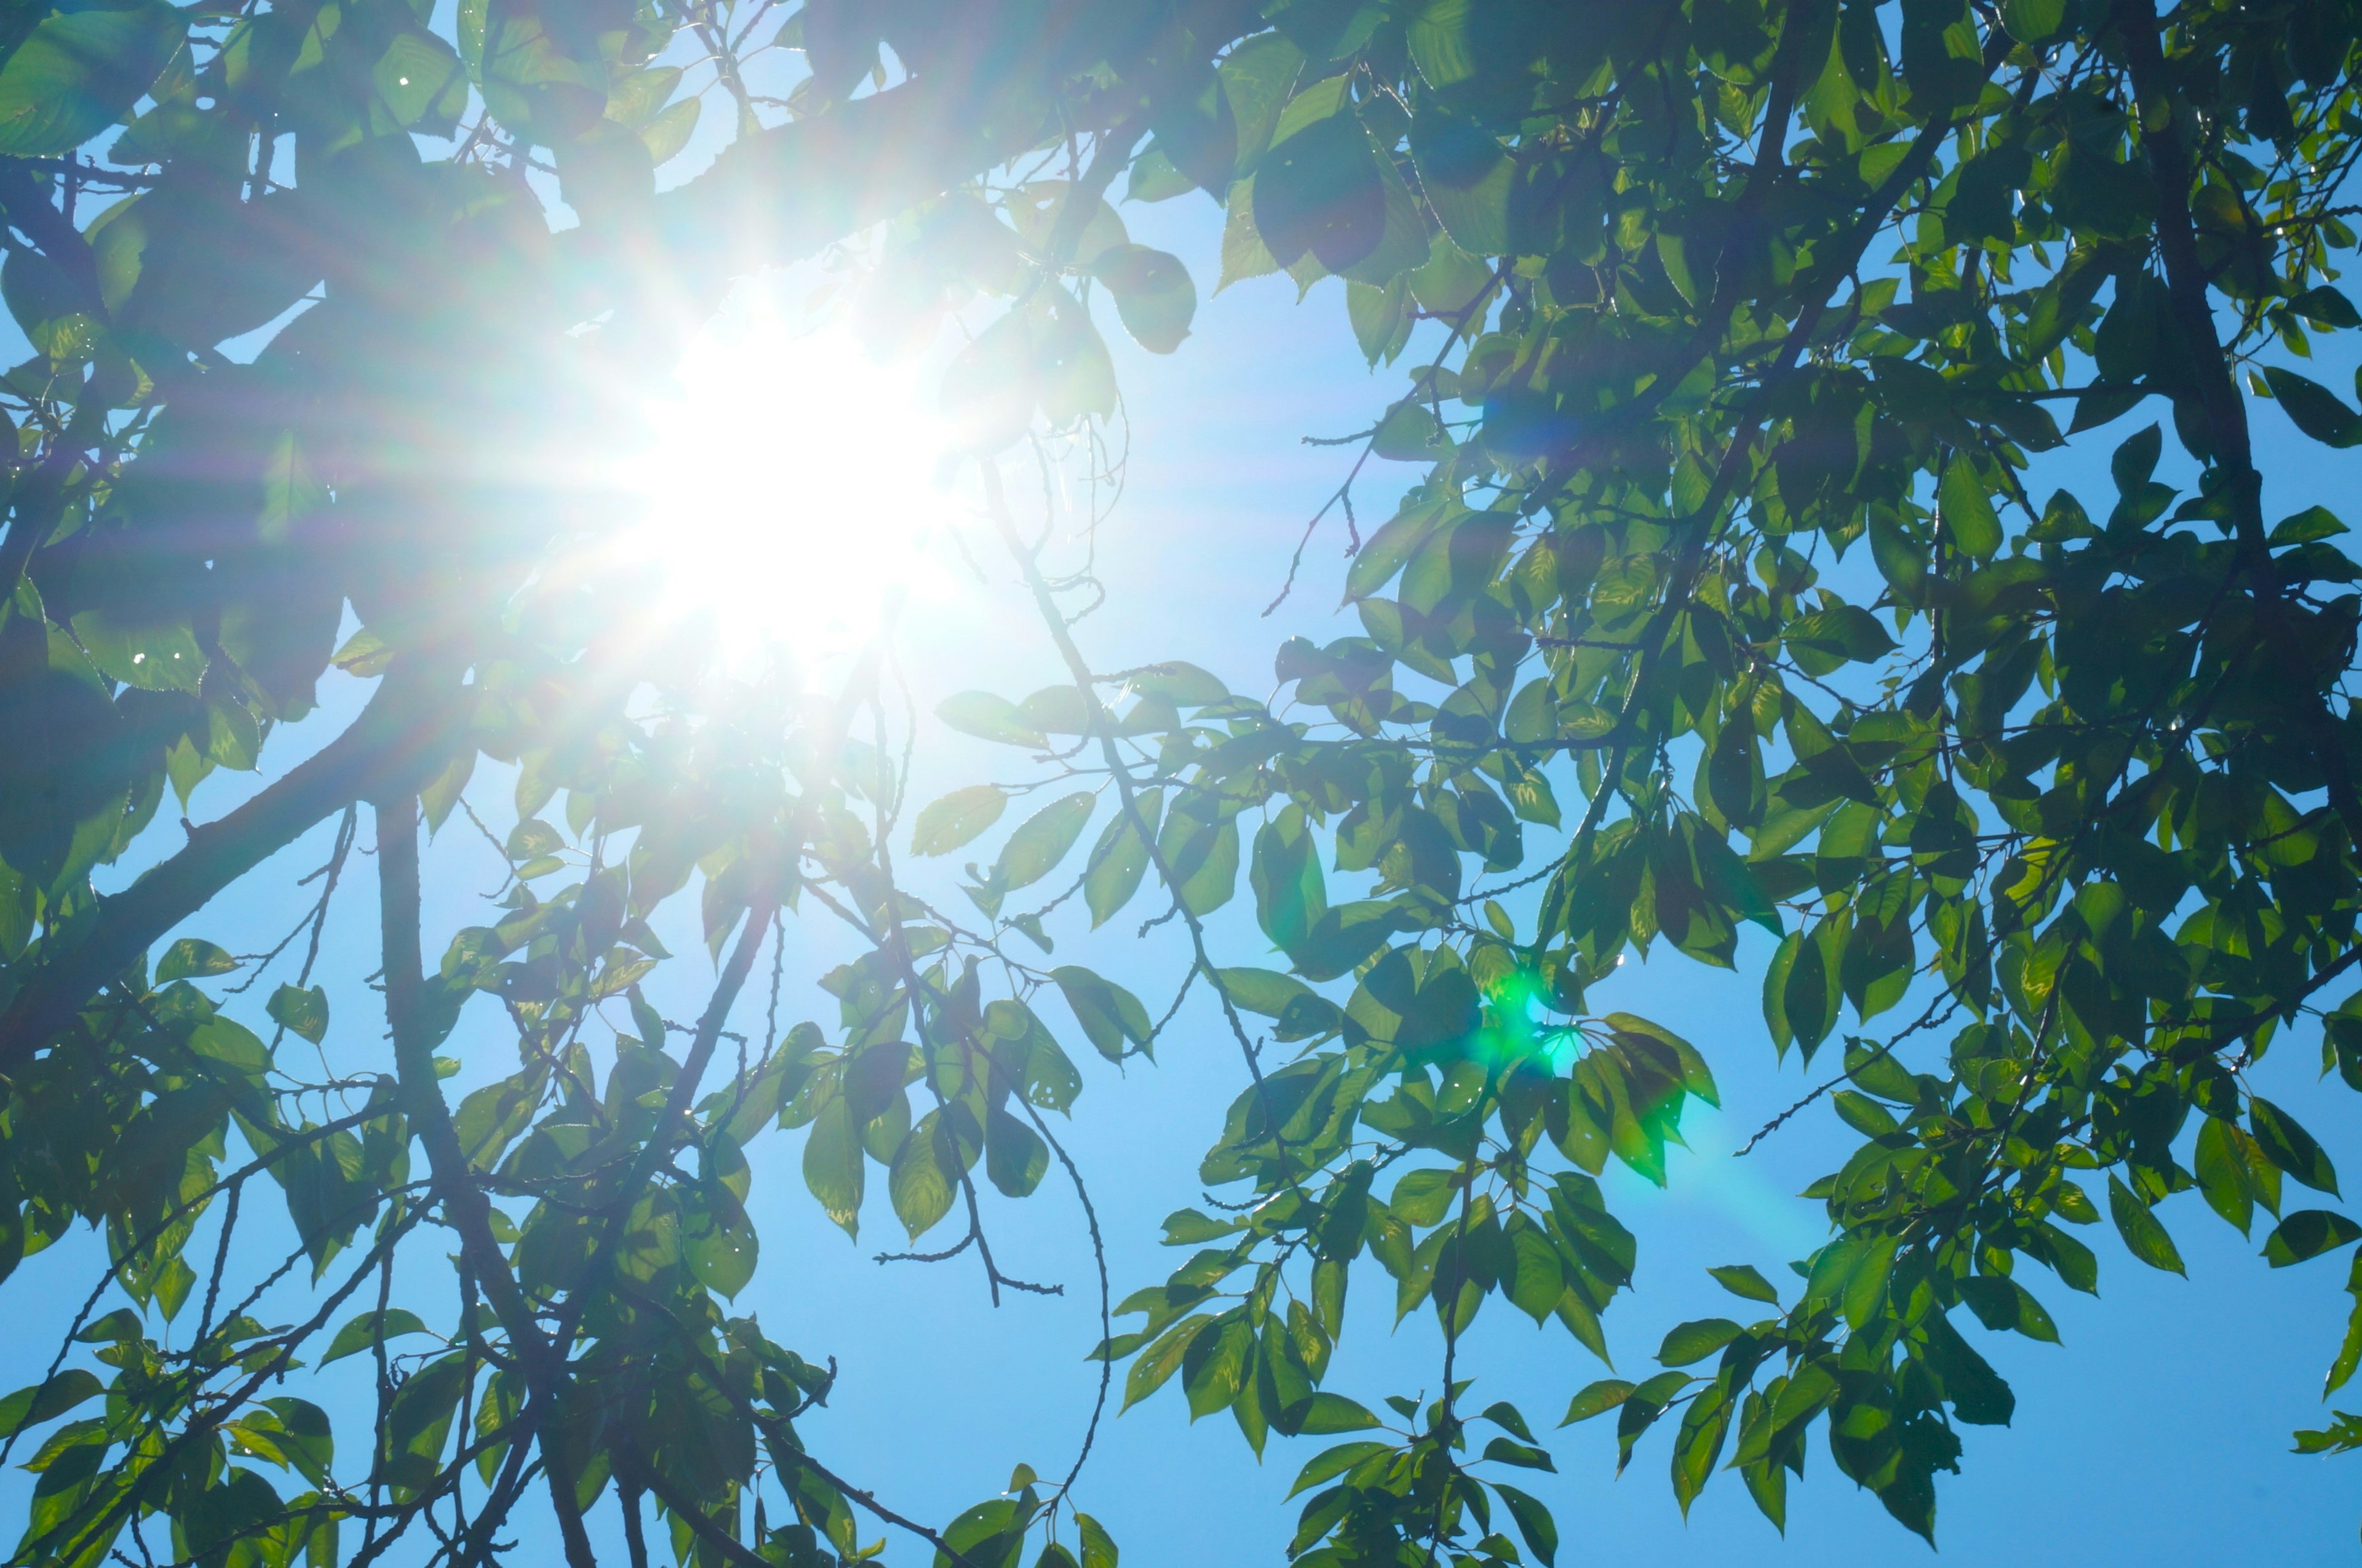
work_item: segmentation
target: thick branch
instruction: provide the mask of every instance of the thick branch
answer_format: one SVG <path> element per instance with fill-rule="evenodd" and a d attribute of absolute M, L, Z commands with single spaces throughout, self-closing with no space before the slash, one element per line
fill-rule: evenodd
<path fill-rule="evenodd" d="M 569 1568 L 596 1568 L 596 1561 L 574 1495 L 574 1472 L 550 1451 L 561 1430 L 549 1417 L 564 1375 L 491 1231 L 489 1200 L 476 1181 L 440 1090 L 425 1001 L 419 929 L 418 799 L 407 792 L 376 805 L 385 993 L 404 1110 L 427 1154 L 436 1198 L 459 1238 L 464 1257 L 486 1293 L 525 1372 L 531 1399 L 539 1415 L 525 1414 L 526 1425 L 540 1431 L 554 1509 L 557 1515 Z"/>
<path fill-rule="evenodd" d="M 734 1533 L 712 1522 L 698 1499 L 682 1492 L 626 1440 L 618 1446 L 618 1457 L 625 1460 L 631 1478 L 656 1495 L 668 1511 L 725 1561 L 741 1568 L 771 1568 L 767 1562 L 739 1541 Z"/>
<path fill-rule="evenodd" d="M 2271 578 L 2270 552 L 2263 519 L 2260 474 L 2254 465 L 2246 403 L 2215 325 L 2207 271 L 2199 253 L 2189 200 L 2193 163 L 2178 128 L 2186 119 L 2169 82 L 2153 0 L 2124 0 L 2118 14 L 2139 109 L 2140 139 L 2158 205 L 2158 231 L 2170 310 L 2202 414 L 2213 464 L 2228 484 L 2239 569 L 2256 585 L 2257 625 L 2271 665 L 2293 677 L 2282 689 L 2286 712 L 2308 741 L 2323 774 L 2330 801 L 2351 834 L 2362 841 L 2362 795 L 2353 776 L 2348 733 L 2334 719 L 2319 689 L 2322 671 L 2292 635 L 2289 604 Z"/>
<path fill-rule="evenodd" d="M 2153 0 L 2124 0 L 2119 20 L 2138 105 L 2139 138 L 2158 202 L 2158 235 L 2172 317 L 2188 360 L 2187 370 L 2203 414 L 2213 460 L 2229 480 L 2241 563 L 2251 569 L 2268 558 L 2260 503 L 2260 478 L 2254 467 L 2246 408 L 2215 326 L 2206 269 L 2199 254 L 2190 204 L 2191 161 L 2178 130 L 2183 116 L 2168 83 Z"/>
<path fill-rule="evenodd" d="M 72 1021 L 84 1004 L 146 949 L 245 874 L 315 825 L 372 790 L 383 790 L 399 777 L 431 777 L 457 737 L 459 715 L 439 688 L 424 689 L 389 678 L 352 727 L 282 778 L 217 822 L 193 828 L 185 847 L 149 871 L 121 893 L 102 900 L 94 922 L 60 951 L 46 951 L 0 1017 L 0 1074 L 18 1073 Z"/>
<path fill-rule="evenodd" d="M 650 1568 L 645 1539 L 642 1503 L 644 1488 L 627 1484 L 619 1487 L 619 1501 L 622 1512 L 630 1568 Z"/>

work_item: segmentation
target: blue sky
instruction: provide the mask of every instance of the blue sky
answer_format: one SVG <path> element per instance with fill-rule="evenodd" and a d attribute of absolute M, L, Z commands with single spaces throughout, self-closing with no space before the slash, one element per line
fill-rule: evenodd
<path fill-rule="evenodd" d="M 2101 1235 L 2102 1299 L 2037 1283 L 2065 1337 L 2056 1348 L 1968 1331 L 2017 1388 L 2014 1427 L 1969 1430 L 1963 1475 L 1939 1480 L 1938 1539 L 1948 1556 L 2050 1552 L 2096 1562 L 2308 1562 L 2351 1554 L 2362 1512 L 2362 1460 L 2303 1460 L 2287 1452 L 2289 1429 L 2320 1421 L 2319 1381 L 2344 1324 L 2339 1264 L 2272 1272 L 2191 1194 L 2162 1209 L 2191 1268 L 2189 1281 L 2149 1272 Z M 1344 532 L 1333 516 L 1315 540 L 1297 594 L 1263 620 L 1304 521 L 1342 475 L 1350 456 L 1297 441 L 1360 428 L 1407 382 L 1402 369 L 1364 370 L 1332 282 L 1297 306 L 1291 283 L 1264 278 L 1207 301 L 1180 354 L 1158 359 L 1112 338 L 1132 425 L 1129 492 L 1098 539 L 1109 604 L 1077 632 L 1099 668 L 1184 657 L 1261 693 L 1280 637 L 1349 635 L 1359 626 L 1336 612 Z M 1088 1414 L 1096 1316 L 1079 1209 L 1054 1178 L 1028 1203 L 993 1200 L 988 1224 L 1009 1271 L 1067 1286 L 1059 1300 L 1016 1297 L 994 1311 L 973 1265 L 875 1264 L 902 1236 L 880 1199 L 854 1245 L 800 1190 L 794 1135 L 774 1135 L 752 1152 L 764 1264 L 737 1304 L 811 1359 L 839 1359 L 838 1407 L 807 1423 L 816 1452 L 906 1511 L 937 1519 L 999 1488 L 1014 1461 L 1061 1473 Z M 1817 1078 L 1773 1063 L 1756 1002 L 1768 941 L 1749 933 L 1736 974 L 1660 954 L 1593 999 L 1661 1019 L 1701 1045 L 1723 1084 L 1724 1110 L 1694 1112 L 1663 1193 L 1617 1174 L 1609 1196 L 1641 1242 L 1637 1288 L 1606 1317 L 1619 1369 L 1633 1375 L 1672 1323 L 1738 1307 L 1705 1276 L 1705 1265 L 1751 1262 L 1777 1279 L 1824 1235 L 1817 1207 L 1789 1196 L 1842 1159 L 1852 1136 L 1816 1109 L 1740 1161 L 1728 1153 Z M 1648 1441 L 1619 1482 L 1605 1422 L 1549 1435 L 1562 1471 L 1539 1487 L 1560 1513 L 1566 1556 L 1761 1562 L 1915 1557 L 1926 1550 L 1838 1475 L 1816 1443 L 1783 1540 L 1725 1475 L 1683 1521 L 1666 1486 L 1664 1433 Z M 1276 1441 L 1259 1467 L 1226 1417 L 1193 1425 L 1171 1393 L 1104 1427 L 1077 1500 L 1109 1524 L 1134 1568 L 1276 1558 L 1295 1516 L 1281 1496 L 1313 1443 Z M 1087 1083 L 1068 1141 L 1099 1208 L 1119 1297 L 1179 1261 L 1154 1245 L 1163 1215 L 1198 1198 L 1194 1167 L 1242 1077 L 1236 1050 L 1199 998 L 1147 1066 L 1122 1075 L 1081 1053 Z M 953 690 L 983 685 L 1014 696 L 1063 678 L 1004 573 L 908 633 L 904 652 L 922 712 Z M 1481 1397 L 1515 1397 L 1543 1428 L 1601 1368 L 1554 1326 L 1546 1332 L 1496 1303 L 1462 1353 Z M 1360 1282 L 1330 1386 L 1365 1399 L 1433 1388 L 1437 1338 L 1423 1314 L 1392 1332 L 1375 1271 Z M 80 1236 L 28 1263 L 6 1286 L 0 1387 L 30 1382 L 50 1353 L 54 1315 L 94 1278 L 97 1251 Z M 2293 1110 L 2362 1180 L 2362 1109 L 2334 1079 L 2316 1087 L 2316 1037 L 2299 1030 L 2256 1069 L 2257 1087 Z M 364 870 L 333 912 L 322 973 L 339 1003 L 333 1051 L 357 1063 L 379 1050 L 359 978 L 373 968 L 373 897 Z M 194 929 L 240 952 L 274 942 L 309 900 L 291 884 L 325 855 L 326 829 L 286 852 Z M 2362 460 L 2309 445 L 2259 404 L 2259 447 L 2275 513 L 2340 499 Z M 457 818 L 430 855 L 430 931 L 480 922 L 497 874 Z M 1161 1002 L 1181 965 L 1169 931 L 1140 942 L 1124 921 L 1062 946 Z M 1125 208 L 1136 237 L 1175 249 L 1210 290 L 1220 228 L 1212 204 L 1192 196 L 1154 209 Z M 782 1021 L 833 1016 L 811 978 L 846 948 L 810 917 L 790 931 Z M 930 723 L 922 730 L 920 794 L 1010 767 Z M 502 1071 L 503 1033 L 489 1012 L 470 1013 L 453 1040 L 471 1076 Z M 1237 904 L 1211 923 L 1224 962 L 1260 962 L 1266 944 Z M 2105 437 L 2047 477 L 2104 491 Z M 497 831 L 514 817 L 489 767 L 469 795 Z M 1365 528 L 1412 470 L 1396 464 L 1360 492 Z M 665 1006 L 673 1017 L 694 1010 L 702 966 L 687 959 Z M 218 780 L 198 797 L 199 817 L 226 810 L 244 781 Z M 404 1281 L 426 1303 L 441 1265 L 427 1248 Z M 365 1393 L 356 1362 L 322 1380 L 346 1400 Z M 0 1518 L 21 1513 L 27 1477 L 0 1479 Z M 315 731 L 352 709 L 354 692 L 337 689 Z"/>

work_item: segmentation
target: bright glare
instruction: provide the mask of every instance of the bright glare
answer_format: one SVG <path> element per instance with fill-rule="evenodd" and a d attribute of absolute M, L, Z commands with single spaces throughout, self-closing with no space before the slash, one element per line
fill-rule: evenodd
<path fill-rule="evenodd" d="M 781 653 L 805 668 L 867 646 L 892 615 L 942 598 L 953 585 L 933 544 L 949 522 L 954 502 L 933 480 L 946 447 L 931 378 L 920 362 L 878 363 L 843 327 L 796 328 L 760 295 L 722 314 L 690 344 L 676 380 L 650 406 L 653 438 L 634 478 L 646 502 L 626 554 L 657 576 L 668 620 L 705 624 L 732 660 Z"/>

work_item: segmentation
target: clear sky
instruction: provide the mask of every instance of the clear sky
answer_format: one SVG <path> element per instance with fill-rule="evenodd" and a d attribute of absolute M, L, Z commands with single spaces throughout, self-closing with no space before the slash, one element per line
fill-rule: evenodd
<path fill-rule="evenodd" d="M 2017 1388 L 2014 1427 L 1968 1430 L 1962 1475 L 1939 1480 L 1938 1539 L 1947 1555 L 1979 1560 L 2031 1552 L 2098 1563 L 2345 1561 L 2362 1524 L 2362 1459 L 2305 1460 L 2287 1452 L 2290 1429 L 2321 1422 L 2320 1379 L 2344 1325 L 2340 1263 L 2272 1272 L 2191 1193 L 2162 1209 L 2191 1270 L 2190 1281 L 2149 1272 L 2103 1234 L 2101 1300 L 2036 1281 L 2065 1339 L 2054 1348 L 1962 1326 Z M 1351 456 L 1297 441 L 1359 429 L 1407 382 L 1401 368 L 1365 371 L 1347 333 L 1339 284 L 1323 284 L 1298 308 L 1285 280 L 1261 279 L 1204 303 L 1196 336 L 1168 359 L 1136 351 L 1108 323 L 1131 415 L 1129 491 L 1098 541 L 1108 605 L 1077 629 L 1099 668 L 1186 657 L 1260 694 L 1280 638 L 1357 633 L 1337 604 L 1345 532 L 1333 515 L 1315 539 L 1296 596 L 1264 620 L 1304 520 L 1342 476 Z M 992 1197 L 988 1225 L 1009 1272 L 1065 1285 L 1063 1299 L 1015 1297 L 995 1311 L 968 1260 L 929 1267 L 869 1261 L 903 1240 L 877 1189 L 857 1246 L 821 1215 L 797 1176 L 800 1134 L 772 1134 L 751 1150 L 763 1265 L 736 1305 L 809 1358 L 840 1363 L 838 1408 L 805 1423 L 814 1451 L 907 1512 L 939 1519 L 1001 1486 L 1014 1461 L 1062 1473 L 1088 1414 L 1097 1314 L 1079 1209 L 1054 1178 L 1022 1205 Z M 1664 1193 L 1618 1172 L 1606 1187 L 1641 1245 L 1636 1287 L 1606 1318 L 1619 1370 L 1643 1376 L 1663 1331 L 1686 1318 L 1743 1312 L 1703 1274 L 1707 1264 L 1751 1262 L 1777 1279 L 1826 1235 L 1818 1207 L 1790 1196 L 1840 1160 L 1852 1137 L 1816 1108 L 1742 1160 L 1730 1152 L 1818 1078 L 1774 1064 L 1756 1000 L 1768 939 L 1749 933 L 1735 974 L 1661 953 L 1593 997 L 1676 1027 L 1706 1052 L 1725 1092 L 1720 1113 L 1694 1110 Z M 1541 1481 L 1567 1540 L 1561 1560 L 1769 1562 L 1912 1559 L 1926 1550 L 1839 1475 L 1816 1441 L 1783 1540 L 1730 1476 L 1718 1476 L 1684 1524 L 1665 1485 L 1666 1433 L 1645 1440 L 1629 1474 L 1616 1481 L 1609 1421 L 1545 1435 L 1562 1474 Z M 1134 1568 L 1277 1559 L 1295 1516 L 1281 1496 L 1317 1441 L 1275 1440 L 1259 1467 L 1225 1416 L 1193 1426 L 1171 1392 L 1104 1426 L 1077 1500 L 1109 1524 Z M 1079 1050 L 1087 1084 L 1068 1141 L 1098 1202 L 1119 1297 L 1180 1261 L 1154 1244 L 1163 1215 L 1198 1198 L 1194 1168 L 1242 1077 L 1235 1048 L 1199 998 L 1164 1039 L 1156 1064 L 1120 1074 Z M 922 712 L 950 691 L 982 685 L 1015 696 L 1064 678 L 1002 571 L 912 618 L 904 650 Z M 1542 1425 L 1603 1369 L 1571 1341 L 1494 1303 L 1462 1352 L 1480 1398 L 1513 1397 Z M 1330 1386 L 1365 1400 L 1434 1388 L 1438 1340 L 1427 1313 L 1392 1332 L 1375 1270 L 1360 1282 Z M 54 1347 L 54 1323 L 95 1277 L 96 1248 L 83 1236 L 28 1262 L 1 1291 L 0 1387 L 31 1381 Z M 2334 1079 L 2316 1087 L 2317 1036 L 2298 1030 L 2255 1070 L 2257 1088 L 2295 1110 L 2355 1179 L 2362 1181 L 2362 1108 Z M 359 979 L 375 967 L 372 893 L 364 869 L 333 912 L 322 973 L 337 1000 L 338 1061 L 368 1062 L 380 1048 Z M 239 952 L 274 942 L 309 900 L 291 884 L 324 856 L 326 831 L 292 848 L 195 930 Z M 2362 460 L 2303 443 L 2271 409 L 2258 407 L 2259 452 L 2279 513 L 2342 498 Z M 1060 948 L 1131 982 L 1159 1010 L 1181 967 L 1168 934 L 1134 938 L 1135 915 Z M 490 858 L 456 818 L 430 856 L 430 929 L 481 922 Z M 1126 207 L 1136 237 L 1180 252 L 1209 292 L 1220 230 L 1212 204 L 1192 196 L 1154 209 Z M 834 1018 L 812 977 L 846 949 L 811 915 L 790 930 L 781 1020 Z M 1015 767 L 925 722 L 919 792 Z M 484 1077 L 501 1072 L 505 1033 L 488 1011 L 464 1019 L 450 1048 Z M 1266 962 L 1243 899 L 1211 922 L 1223 962 Z M 1412 470 L 1397 465 L 1358 492 L 1366 528 Z M 469 794 L 497 832 L 514 819 L 489 767 Z M 2103 486 L 2107 445 L 2046 480 Z M 782 410 L 778 484 L 796 486 L 795 414 Z M 207 785 L 194 815 L 215 815 L 240 793 L 233 779 Z M 21 1517 L 28 1477 L 0 1478 L 0 1518 Z M 356 1402 L 366 1392 L 357 1360 L 323 1382 Z M 692 984 L 665 999 L 674 1018 L 697 1007 Z M 334 691 L 317 729 L 353 706 L 348 690 Z M 759 1023 L 756 987 L 734 1023 Z M 893 1541 L 889 1561 L 917 1561 L 910 1542 Z M 668 966 L 701 984 L 696 959 Z"/>

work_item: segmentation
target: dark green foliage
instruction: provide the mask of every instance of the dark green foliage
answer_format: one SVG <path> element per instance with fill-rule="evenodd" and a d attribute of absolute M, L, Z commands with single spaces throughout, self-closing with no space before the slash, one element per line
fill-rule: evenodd
<path fill-rule="evenodd" d="M 2252 1095 L 2244 1070 L 2301 1019 L 2322 1014 L 2323 1072 L 2362 1088 L 2362 727 L 2345 701 L 2362 574 L 2333 542 L 2345 526 L 2311 493 L 2283 496 L 2254 467 L 2249 418 L 2334 446 L 2362 438 L 2339 391 L 2267 358 L 2309 358 L 2312 336 L 2361 326 L 2338 262 L 2362 14 L 2345 0 L 2182 8 L 2011 0 L 929 6 L 819 0 L 751 34 L 757 6 L 462 5 L 453 37 L 403 0 L 18 7 L 0 19 L 0 293 L 35 355 L 0 380 L 14 448 L 0 544 L 0 1278 L 79 1220 L 102 1227 L 129 1306 L 80 1323 L 48 1380 L 0 1401 L 40 1474 L 18 1557 L 94 1565 L 138 1517 L 163 1516 L 177 1560 L 320 1568 L 464 1502 L 472 1562 L 543 1487 L 572 1568 L 589 1568 L 581 1514 L 611 1495 L 698 1565 L 865 1562 L 861 1515 L 918 1530 L 940 1566 L 1116 1568 L 1094 1519 L 1024 1466 L 938 1535 L 833 1474 L 794 1424 L 835 1378 L 728 1304 L 757 1275 L 747 1144 L 801 1129 L 801 1174 L 849 1233 L 873 1167 L 914 1243 L 956 1215 L 996 1299 L 1012 1279 L 993 1259 L 981 1182 L 1010 1200 L 1079 1176 L 1055 1119 L 1086 1084 L 1065 1034 L 1113 1064 L 1147 1055 L 1173 986 L 1041 966 L 1072 894 L 1094 926 L 1149 889 L 1242 1053 L 1243 1085 L 1199 1170 L 1217 1211 L 1180 1210 L 1165 1281 L 1109 1304 L 1127 1404 L 1176 1385 L 1194 1418 L 1227 1411 L 1259 1453 L 1273 1434 L 1341 1437 L 1300 1468 L 1293 1557 L 1311 1565 L 1553 1562 L 1563 1531 L 1544 1501 L 1502 1476 L 1555 1464 L 1506 1401 L 1473 1413 L 1459 1342 L 1496 1297 L 1601 1357 L 1636 1242 L 1595 1179 L 1612 1158 L 1654 1182 L 1691 1097 L 1718 1103 L 1705 1055 L 1646 1019 L 1597 1009 L 1628 952 L 1772 953 L 1762 990 L 1771 1043 L 1833 1073 L 1824 1087 L 1860 1147 L 1809 1191 L 1830 1219 L 1796 1288 L 1748 1263 L 1712 1270 L 1754 1320 L 1709 1317 L 1675 1329 L 1647 1378 L 1574 1395 L 1569 1421 L 1615 1413 L 1617 1464 L 1665 1449 L 1683 1508 L 1734 1468 L 1774 1524 L 1817 1434 L 1904 1526 L 1930 1537 L 1959 1424 L 2006 1425 L 2016 1397 L 1962 1331 L 2058 1333 L 2032 1280 L 2094 1290 L 2105 1211 L 2127 1252 L 2181 1271 L 2169 1216 L 2266 1212 L 2263 1257 L 2290 1266 L 2349 1246 L 2362 1227 L 2333 1209 L 2282 1210 L 2285 1181 L 2336 1198 L 2338 1177 L 2292 1110 Z M 947 403 L 996 500 L 995 453 L 1032 432 L 1074 430 L 1116 407 L 1112 363 L 1088 305 L 1103 288 L 1141 345 L 1173 352 L 1198 308 L 1198 284 L 1106 200 L 1205 190 L 1226 207 L 1222 281 L 1341 279 L 1354 341 L 1373 364 L 1436 346 L 1408 392 L 1373 409 L 1370 454 L 1428 466 L 1348 577 L 1361 633 L 1278 648 L 1266 703 L 1183 664 L 1095 677 L 1060 592 L 1001 505 L 1002 535 L 1070 681 L 1021 701 L 966 693 L 942 723 L 1054 761 L 1032 780 L 970 784 L 905 820 L 874 660 L 825 700 L 760 682 L 720 699 L 694 639 L 602 635 L 633 624 L 636 589 L 570 554 L 603 525 L 513 478 L 517 454 L 590 449 L 636 417 L 586 390 L 661 375 L 680 327 L 735 271 L 884 225 L 862 329 L 893 341 L 981 299 L 989 317 L 948 376 Z M 302 1049 L 352 1037 L 377 1002 L 298 974 L 249 1004 L 218 982 L 251 963 L 194 936 L 146 956 L 182 920 L 313 824 L 344 812 L 313 933 L 354 847 L 359 802 L 376 816 L 391 1049 L 332 1086 L 302 1080 Z M 368 714 L 139 882 L 101 900 L 92 886 L 215 768 L 251 770 L 332 663 L 376 683 Z M 439 826 L 460 803 L 478 755 L 517 766 L 496 922 L 420 951 L 417 815 Z M 758 950 L 788 912 L 849 924 L 828 1028 L 770 1022 L 734 1059 L 722 1049 Z M 1350 1289 L 1434 1314 L 1440 1375 L 1370 1405 L 1324 1385 Z M 316 1295 L 304 1321 L 267 1327 L 195 1242 L 276 1186 Z M 650 927 L 693 881 L 720 980 L 693 1024 L 668 1023 L 641 983 L 670 955 Z M 2030 458 L 2136 409 L 2107 493 L 2034 495 Z M 514 1028 L 517 1069 L 458 1098 L 438 1050 L 478 993 Z M 300 1361 L 374 1363 L 378 1397 L 365 1435 L 282 1381 Z M 458 1258 L 457 1296 L 426 1313 L 373 1293 L 403 1245 Z M 737 113 L 738 142 L 710 172 L 657 193 L 710 97 Z M 921 900 L 893 863 L 963 850 L 977 922 Z M 1203 919 L 1240 896 L 1285 969 L 1219 964 Z M 810 76 L 784 104 L 757 101 L 735 62 L 778 46 L 802 50 Z M 659 56 L 684 28 L 729 67 L 702 99 Z M 520 176 L 538 159 L 580 226 L 557 233 Z M 318 292 L 249 364 L 220 347 Z M 2362 1423 L 2297 1434 L 2303 1452 L 2362 1448 Z M 2194 489 L 2160 480 L 2169 436 L 2199 469 Z M 2329 1373 L 2362 1364 L 2362 1305 Z"/>

